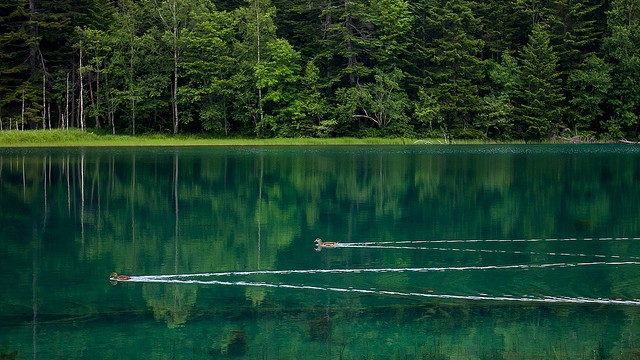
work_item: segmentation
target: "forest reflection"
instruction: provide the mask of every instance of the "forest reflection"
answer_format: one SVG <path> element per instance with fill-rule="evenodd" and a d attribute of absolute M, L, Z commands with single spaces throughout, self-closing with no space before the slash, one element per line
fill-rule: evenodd
<path fill-rule="evenodd" d="M 592 305 L 607 305 L 600 298 L 632 302 L 639 299 L 636 263 L 640 253 L 635 237 L 639 236 L 640 157 L 634 153 L 602 154 L 486 153 L 414 151 L 400 146 L 373 150 L 366 148 L 289 148 L 71 149 L 13 150 L 0 153 L 0 202 L 3 228 L 0 249 L 9 256 L 2 268 L 3 276 L 15 278 L 23 285 L 6 291 L 4 307 L 33 315 L 34 319 L 63 313 L 67 316 L 101 311 L 107 299 L 127 300 L 132 311 L 152 311 L 155 319 L 175 329 L 209 314 L 229 314 L 234 317 L 283 312 L 298 313 L 315 326 L 314 336 L 324 338 L 323 329 L 330 324 L 320 320 L 314 306 L 336 306 L 348 317 L 352 310 L 374 318 L 391 304 L 407 304 L 406 311 L 432 312 L 444 329 L 483 311 L 505 311 L 504 294 L 520 298 L 554 296 L 595 299 Z M 152 276 L 265 270 L 223 282 L 246 281 L 270 286 L 234 286 L 210 288 L 196 283 L 122 283 L 115 288 L 94 285 L 113 271 L 136 276 Z M 403 272 L 344 274 L 279 273 L 277 271 L 331 269 L 421 268 L 425 267 L 502 266 L 501 272 Z M 627 266 L 543 268 L 543 264 L 627 261 Z M 315 253 L 313 240 L 317 237 L 352 245 Z M 222 349 L 242 337 L 231 324 L 217 346 Z M 611 310 L 621 322 L 639 315 L 635 306 Z M 575 241 L 470 242 L 474 240 L 549 239 L 579 239 Z M 439 301 L 420 305 L 402 294 L 425 294 Z M 581 307 L 548 308 L 536 305 L 555 314 L 581 314 Z M 346 289 L 345 295 L 327 295 L 325 289 Z M 619 333 L 635 332 L 635 325 L 619 326 Z M 464 299 L 485 294 L 478 304 L 469 304 Z M 461 319 L 445 320 L 444 312 L 456 313 Z M 459 299 L 438 299 L 438 295 L 461 295 Z M 55 290 L 55 284 L 66 284 L 63 293 Z M 25 302 L 34 304 L 28 311 L 22 307 Z M 569 254 L 558 261 L 557 252 Z M 68 274 L 75 274 L 73 283 L 67 280 Z M 402 306 L 392 308 L 401 316 Z M 402 245 L 398 241 L 423 242 Z M 376 295 L 391 297 L 381 302 Z M 316 287 L 314 295 L 304 291 Z"/>
<path fill-rule="evenodd" d="M 291 152 L 281 155 L 265 150 L 211 151 L 197 154 L 192 151 L 82 151 L 46 151 L 38 155 L 1 155 L 3 203 L 28 207 L 36 216 L 30 218 L 45 221 L 51 216 L 65 216 L 80 227 L 80 241 L 84 244 L 85 227 L 89 227 L 101 237 L 105 235 L 143 246 L 156 240 L 166 245 L 171 238 L 171 250 L 161 252 L 178 266 L 181 229 L 188 228 L 190 240 L 235 247 L 258 267 L 273 264 L 273 258 L 259 265 L 260 254 L 250 253 L 261 247 L 243 248 L 243 239 L 260 240 L 262 225 L 277 224 L 277 236 L 270 239 L 269 247 L 285 248 L 297 237 L 313 237 L 301 229 L 318 224 L 321 218 L 331 217 L 346 232 L 323 234 L 343 241 L 374 239 L 394 239 L 398 224 L 419 220 L 423 225 L 408 229 L 422 238 L 464 238 L 469 236 L 502 238 L 527 237 L 635 235 L 637 224 L 626 220 L 639 216 L 637 204 L 629 199 L 638 199 L 638 156 L 572 156 L 526 157 L 514 155 L 483 156 L 389 153 L 382 152 L 373 156 L 356 152 L 317 152 L 303 157 Z M 136 270 L 133 257 L 127 267 Z M 98 246 L 93 238 L 89 246 Z"/>

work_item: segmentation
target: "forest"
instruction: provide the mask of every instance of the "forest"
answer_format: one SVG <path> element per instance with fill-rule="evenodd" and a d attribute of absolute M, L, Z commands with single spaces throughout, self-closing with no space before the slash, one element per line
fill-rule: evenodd
<path fill-rule="evenodd" d="M 418 137 L 539 141 L 551 138 L 572 141 L 617 140 L 639 141 L 640 127 L 640 0 L 147 0 L 4 0 L 0 6 L 0 130 L 71 128 L 92 129 L 115 134 L 167 133 L 203 134 L 214 137 Z"/>

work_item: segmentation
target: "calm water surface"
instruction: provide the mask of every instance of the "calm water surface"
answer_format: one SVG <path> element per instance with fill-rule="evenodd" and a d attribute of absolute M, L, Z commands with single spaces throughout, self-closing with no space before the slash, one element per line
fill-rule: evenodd
<path fill-rule="evenodd" d="M 627 146 L 523 146 L 287 147 L 72 149 L 0 149 L 0 280 L 4 284 L 0 299 L 0 357 L 23 359 L 295 359 L 640 359 L 640 148 Z M 338 247 L 315 250 L 314 238 L 339 242 Z M 111 271 L 132 276 L 129 281 L 109 282 Z"/>

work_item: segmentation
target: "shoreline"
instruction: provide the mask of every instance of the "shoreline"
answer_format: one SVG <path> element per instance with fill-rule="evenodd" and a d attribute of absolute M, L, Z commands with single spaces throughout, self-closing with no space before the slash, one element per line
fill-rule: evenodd
<path fill-rule="evenodd" d="M 337 138 L 271 138 L 267 139 L 251 138 L 209 138 L 197 135 L 148 134 L 138 135 L 121 135 L 103 134 L 75 129 L 65 130 L 56 129 L 52 130 L 12 130 L 0 131 L 0 148 L 38 147 L 134 147 L 155 146 L 159 147 L 182 146 L 304 146 L 353 145 L 449 145 L 441 139 L 395 138 L 355 138 L 351 137 Z M 473 140 L 459 140 L 453 144 L 512 144 L 491 141 Z"/>
<path fill-rule="evenodd" d="M 471 139 L 455 140 L 450 144 L 441 139 L 399 138 L 357 138 L 349 137 L 327 138 L 270 138 L 266 139 L 254 138 L 211 138 L 198 135 L 168 134 L 155 133 L 138 135 L 123 135 L 101 134 L 91 131 L 54 129 L 52 130 L 8 130 L 0 131 L 0 148 L 49 147 L 165 147 L 210 146 L 322 146 L 375 145 L 435 145 L 506 145 L 539 144 L 623 144 L 626 142 L 569 142 L 564 139 L 555 140 L 549 139 L 545 141 L 529 143 L 522 140 L 506 141 Z"/>

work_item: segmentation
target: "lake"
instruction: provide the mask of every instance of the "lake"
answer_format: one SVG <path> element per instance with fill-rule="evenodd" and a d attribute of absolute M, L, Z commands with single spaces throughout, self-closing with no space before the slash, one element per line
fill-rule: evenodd
<path fill-rule="evenodd" d="M 0 280 L 4 285 L 0 299 L 0 359 L 487 359 L 640 359 L 640 147 L 611 145 L 416 145 L 412 146 L 104 148 L 0 149 Z M 332 247 L 315 247 L 314 239 L 338 243 Z M 123 281 L 110 280 L 111 271 L 131 277 Z"/>

